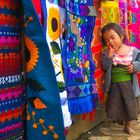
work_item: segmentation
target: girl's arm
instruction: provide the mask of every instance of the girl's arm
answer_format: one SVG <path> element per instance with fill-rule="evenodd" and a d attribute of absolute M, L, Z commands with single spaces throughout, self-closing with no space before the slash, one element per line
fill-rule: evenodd
<path fill-rule="evenodd" d="M 101 65 L 104 71 L 106 71 L 110 66 L 111 64 L 112 66 L 112 58 L 109 58 L 108 55 L 108 50 L 106 49 L 103 53 L 101 59 Z"/>

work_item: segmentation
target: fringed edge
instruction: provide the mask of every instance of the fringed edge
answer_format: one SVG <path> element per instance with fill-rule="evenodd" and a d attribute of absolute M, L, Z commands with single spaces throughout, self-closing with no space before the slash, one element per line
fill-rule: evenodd
<path fill-rule="evenodd" d="M 70 113 L 74 115 L 77 114 L 82 114 L 90 112 L 94 109 L 97 108 L 99 108 L 99 103 L 98 94 L 94 94 L 84 97 L 78 98 L 68 99 L 68 105 Z"/>

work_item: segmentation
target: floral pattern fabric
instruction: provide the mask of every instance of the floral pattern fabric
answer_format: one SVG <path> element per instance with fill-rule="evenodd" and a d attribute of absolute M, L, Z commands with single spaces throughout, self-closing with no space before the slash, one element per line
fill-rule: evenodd
<path fill-rule="evenodd" d="M 64 127 L 69 127 L 72 123 L 71 116 L 68 107 L 67 93 L 65 85 L 63 69 L 62 68 L 62 60 L 61 55 L 63 48 L 63 40 L 64 42 L 63 35 L 63 29 L 65 25 L 65 13 L 64 5 L 58 3 L 58 1 L 54 0 L 56 1 L 46 1 L 47 16 L 46 21 L 47 21 L 46 26 L 47 24 L 46 31 L 46 40 L 47 40 L 51 56 L 51 59 L 54 67 L 57 83 L 59 90 L 60 99 L 62 111 L 64 123 Z"/>
<path fill-rule="evenodd" d="M 37 13 L 33 4 L 31 0 L 28 0 L 28 4 L 25 0 L 22 0 L 23 11 L 24 15 L 24 31 L 26 51 L 26 66 L 27 78 L 26 76 L 27 82 L 27 114 L 26 131 L 27 129 L 26 139 L 29 140 L 33 139 L 36 140 L 53 140 L 58 139 L 65 140 L 64 127 L 61 107 L 60 102 L 59 92 L 57 84 L 54 70 L 47 41 L 46 40 L 45 34 L 44 34 L 42 25 L 40 23 Z"/>
<path fill-rule="evenodd" d="M 63 48 L 62 55 L 62 59 L 64 71 L 64 75 L 66 83 L 66 87 L 68 94 L 68 103 L 71 114 L 80 114 L 92 111 L 92 109 L 97 107 L 98 105 L 98 97 L 95 80 L 93 76 L 95 69 L 95 65 L 92 59 L 91 48 L 90 48 L 93 31 L 95 23 L 95 12 L 91 12 L 90 8 L 91 9 L 94 9 L 93 11 L 95 11 L 94 6 L 93 5 L 93 1 L 85 1 L 85 3 L 82 2 L 84 1 L 75 1 L 67 0 L 65 5 L 67 10 L 66 15 L 66 23 L 67 29 L 66 40 Z"/>

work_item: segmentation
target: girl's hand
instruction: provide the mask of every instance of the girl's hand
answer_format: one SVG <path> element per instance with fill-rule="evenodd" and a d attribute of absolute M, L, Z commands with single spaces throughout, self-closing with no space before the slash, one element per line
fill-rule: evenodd
<path fill-rule="evenodd" d="M 114 58 L 112 57 L 116 54 L 117 50 L 118 49 L 114 49 L 111 45 L 109 48 L 108 57 L 110 58 Z"/>
<path fill-rule="evenodd" d="M 131 64 L 127 65 L 126 69 L 127 67 L 127 72 L 129 73 L 133 73 L 134 71 L 134 65 L 132 64 Z"/>

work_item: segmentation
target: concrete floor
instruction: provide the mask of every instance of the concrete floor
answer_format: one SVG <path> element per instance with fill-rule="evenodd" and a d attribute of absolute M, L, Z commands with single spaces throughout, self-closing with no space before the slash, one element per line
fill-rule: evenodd
<path fill-rule="evenodd" d="M 81 134 L 79 138 L 75 139 L 78 140 L 140 140 L 140 114 L 139 117 L 137 121 L 133 121 L 132 124 L 132 126 L 136 133 L 135 135 L 131 136 L 125 133 L 124 134 L 123 128 L 124 127 L 117 124 L 114 124 L 110 121 L 112 120 L 105 119 L 102 123 L 88 131 L 88 132 Z"/>
<path fill-rule="evenodd" d="M 99 124 L 104 121 L 105 117 L 104 107 L 101 107 L 100 109 L 95 112 L 94 120 L 91 122 L 89 120 L 89 114 L 88 117 L 84 120 L 82 120 L 82 115 L 77 115 L 73 116 L 74 122 L 74 123 L 69 129 L 68 135 L 67 136 L 67 140 L 75 140 L 82 134 L 86 132 Z"/>

